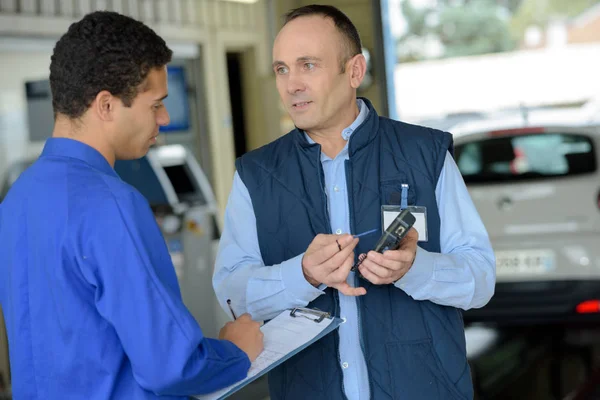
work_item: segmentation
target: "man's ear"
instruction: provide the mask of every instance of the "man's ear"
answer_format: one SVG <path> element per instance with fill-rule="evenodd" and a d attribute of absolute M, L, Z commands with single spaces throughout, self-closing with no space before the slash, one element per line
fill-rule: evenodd
<path fill-rule="evenodd" d="M 349 69 L 350 75 L 351 86 L 356 89 L 360 86 L 365 76 L 367 68 L 366 60 L 363 54 L 357 54 L 348 61 L 347 68 Z"/>
<path fill-rule="evenodd" d="M 115 110 L 119 99 L 111 94 L 110 92 L 104 90 L 98 93 L 91 107 L 100 120 L 105 121 L 112 121 L 114 117 Z"/>

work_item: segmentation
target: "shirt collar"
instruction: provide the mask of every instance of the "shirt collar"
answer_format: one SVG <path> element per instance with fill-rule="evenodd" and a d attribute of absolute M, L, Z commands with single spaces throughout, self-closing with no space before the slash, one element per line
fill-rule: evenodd
<path fill-rule="evenodd" d="M 351 125 L 344 129 L 341 133 L 344 140 L 348 141 L 353 132 L 365 121 L 369 113 L 369 108 L 367 107 L 362 99 L 358 98 L 356 101 L 359 111 L 359 113 L 355 120 L 351 124 Z M 311 145 L 315 143 L 305 131 L 304 133 L 307 140 Z"/>
<path fill-rule="evenodd" d="M 107 174 L 118 177 L 118 175 L 105 158 L 97 150 L 86 144 L 76 140 L 67 138 L 49 138 L 46 142 L 41 155 L 43 157 L 65 157 L 80 160 L 88 164 L 95 169 Z"/>

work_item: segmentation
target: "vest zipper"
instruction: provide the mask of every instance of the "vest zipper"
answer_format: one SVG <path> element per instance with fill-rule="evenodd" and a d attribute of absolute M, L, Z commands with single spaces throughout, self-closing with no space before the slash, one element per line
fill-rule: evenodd
<path fill-rule="evenodd" d="M 319 146 L 317 165 L 319 166 L 319 181 L 321 189 L 322 196 L 324 200 L 324 213 L 326 220 L 327 233 L 332 234 L 328 205 L 328 198 L 327 193 L 325 188 L 324 173 L 321 161 L 321 147 Z M 337 367 L 341 377 L 342 392 L 343 399 L 347 400 L 347 396 L 345 394 L 345 390 L 343 380 L 343 372 L 341 368 L 341 360 L 340 355 L 338 349 L 337 356 L 338 360 Z M 333 291 L 333 295 L 335 311 L 335 316 L 339 317 L 340 312 L 339 307 L 339 296 L 337 291 Z M 337 335 L 337 345 L 339 349 L 339 334 L 337 330 L 332 334 Z"/>
<path fill-rule="evenodd" d="M 361 296 L 356 297 L 357 305 L 357 318 L 359 334 L 359 341 L 366 367 L 367 379 L 369 383 L 369 397 L 373 399 L 373 391 L 372 384 L 369 378 L 369 376 L 365 345 L 363 335 L 361 309 L 362 301 Z M 346 160 L 345 165 L 346 183 L 348 196 L 349 218 L 351 232 L 356 232 L 354 224 L 354 205 L 352 196 L 353 192 L 351 176 L 352 176 L 352 168 L 350 160 Z M 357 271 L 355 272 L 354 281 L 356 287 L 360 286 L 360 279 Z"/>
<path fill-rule="evenodd" d="M 324 199 L 323 205 L 324 209 L 324 213 L 326 220 L 326 225 L 327 233 L 332 234 L 329 212 L 328 207 L 328 198 L 327 193 L 325 189 L 325 184 L 324 173 L 321 161 L 321 149 L 319 145 L 317 165 L 319 166 L 319 181 L 321 189 L 322 198 Z"/>

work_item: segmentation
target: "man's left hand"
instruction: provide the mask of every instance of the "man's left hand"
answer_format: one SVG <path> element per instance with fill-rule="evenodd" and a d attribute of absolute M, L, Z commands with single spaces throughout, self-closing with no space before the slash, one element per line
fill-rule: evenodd
<path fill-rule="evenodd" d="M 367 255 L 361 254 L 360 258 L 366 258 L 358 268 L 363 277 L 372 283 L 378 285 L 389 284 L 394 283 L 403 277 L 411 268 L 416 255 L 418 236 L 418 232 L 412 227 L 405 237 L 401 240 L 400 247 L 396 250 L 387 250 L 382 254 L 371 250 Z"/>

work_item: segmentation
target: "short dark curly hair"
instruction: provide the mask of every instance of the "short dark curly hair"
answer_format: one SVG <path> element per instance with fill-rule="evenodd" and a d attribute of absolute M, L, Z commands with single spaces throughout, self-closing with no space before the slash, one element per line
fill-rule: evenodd
<path fill-rule="evenodd" d="M 89 107 L 99 92 L 106 90 L 120 98 L 126 106 L 130 106 L 138 92 L 138 87 L 153 68 L 163 67 L 171 61 L 172 53 L 163 39 L 150 28 L 139 21 L 115 12 L 105 11 L 98 11 L 86 15 L 83 19 L 71 25 L 68 30 L 55 45 L 50 66 L 50 82 L 54 115 L 63 114 L 72 119 L 80 118 Z"/>

